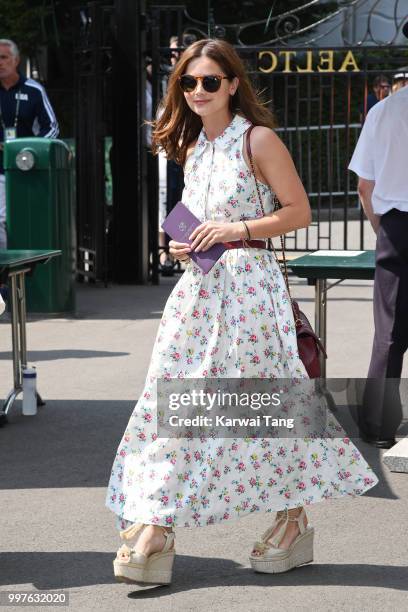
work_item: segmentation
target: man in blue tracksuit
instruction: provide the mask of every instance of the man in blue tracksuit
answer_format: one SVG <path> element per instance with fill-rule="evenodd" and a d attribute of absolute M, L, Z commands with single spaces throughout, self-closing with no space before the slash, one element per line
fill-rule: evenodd
<path fill-rule="evenodd" d="M 59 128 L 55 115 L 43 86 L 35 80 L 26 78 L 19 73 L 18 66 L 20 61 L 18 48 L 13 41 L 6 39 L 0 39 L 0 249 L 7 248 L 5 191 L 5 180 L 3 164 L 3 141 L 10 139 L 31 136 L 54 138 L 59 135 Z"/>

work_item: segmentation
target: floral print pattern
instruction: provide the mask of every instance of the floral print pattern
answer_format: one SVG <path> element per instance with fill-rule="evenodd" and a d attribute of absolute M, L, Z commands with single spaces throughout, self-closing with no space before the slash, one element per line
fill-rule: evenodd
<path fill-rule="evenodd" d="M 229 521 L 254 512 L 270 512 L 338 497 L 361 495 L 378 483 L 378 478 L 348 437 L 274 439 L 158 438 L 156 431 L 157 379 L 216 377 L 240 378 L 308 378 L 298 354 L 293 315 L 283 276 L 272 253 L 263 249 L 243 248 L 226 251 L 206 276 L 192 261 L 171 292 L 160 322 L 143 391 L 130 418 L 115 457 L 106 496 L 106 506 L 116 514 L 118 530 L 137 522 L 190 527 Z M 183 200 L 198 218 L 231 221 L 261 217 L 254 178 L 243 157 L 243 136 L 250 123 L 236 114 L 229 126 L 212 142 L 208 141 L 203 129 L 186 164 Z M 265 213 L 272 211 L 273 199 L 267 185 L 261 185 Z"/>

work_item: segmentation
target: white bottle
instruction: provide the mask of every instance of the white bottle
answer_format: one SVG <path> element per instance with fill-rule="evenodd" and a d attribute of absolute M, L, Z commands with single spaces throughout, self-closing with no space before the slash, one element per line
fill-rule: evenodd
<path fill-rule="evenodd" d="M 37 376 L 36 369 L 35 371 L 35 367 L 23 369 L 23 398 L 22 411 L 23 415 L 28 416 L 32 416 L 37 414 L 36 380 Z"/>

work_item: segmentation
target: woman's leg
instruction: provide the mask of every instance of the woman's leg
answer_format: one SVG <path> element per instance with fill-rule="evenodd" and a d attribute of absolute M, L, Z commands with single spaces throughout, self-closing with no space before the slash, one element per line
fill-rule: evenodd
<path fill-rule="evenodd" d="M 162 551 L 166 540 L 166 538 L 163 532 L 163 527 L 155 525 L 147 525 L 142 531 L 137 540 L 135 550 L 148 556 L 156 552 Z M 172 527 L 165 527 L 166 531 L 170 532 L 172 531 Z"/>
<path fill-rule="evenodd" d="M 277 546 L 278 548 L 287 550 L 299 534 L 300 532 L 299 526 L 297 521 L 288 520 L 286 529 Z M 286 519 L 285 511 L 280 511 L 277 515 L 280 519 L 267 541 L 269 542 L 282 526 Z M 303 507 L 297 507 L 288 510 L 288 515 L 290 519 L 298 517 L 302 511 Z M 254 550 L 250 553 L 254 556 L 258 556 L 262 554 L 260 551 Z M 305 528 L 309 522 L 305 513 L 303 521 Z"/>

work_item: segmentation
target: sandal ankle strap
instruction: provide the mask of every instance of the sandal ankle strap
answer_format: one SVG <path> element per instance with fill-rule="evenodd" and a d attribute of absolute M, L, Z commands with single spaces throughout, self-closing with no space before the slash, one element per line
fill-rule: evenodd
<path fill-rule="evenodd" d="M 174 543 L 175 537 L 175 535 L 173 531 L 167 531 L 163 526 L 163 531 L 166 538 L 165 544 L 161 552 L 168 552 L 172 547 Z"/>
<path fill-rule="evenodd" d="M 297 522 L 299 527 L 300 533 L 303 534 L 306 530 L 303 520 L 305 516 L 305 511 L 303 507 L 302 509 L 298 516 L 292 517 L 291 518 L 288 514 L 288 520 L 291 522 Z"/>
<path fill-rule="evenodd" d="M 255 546 L 264 549 L 273 546 L 278 546 L 285 533 L 289 521 L 298 523 L 300 534 L 303 534 L 306 530 L 303 520 L 305 514 L 304 507 L 297 517 L 290 517 L 288 508 L 286 508 L 277 512 L 273 525 L 265 531 L 261 538 L 261 542 L 256 542 Z M 284 519 L 284 521 L 278 530 L 270 540 L 270 537 L 279 522 Z"/>

